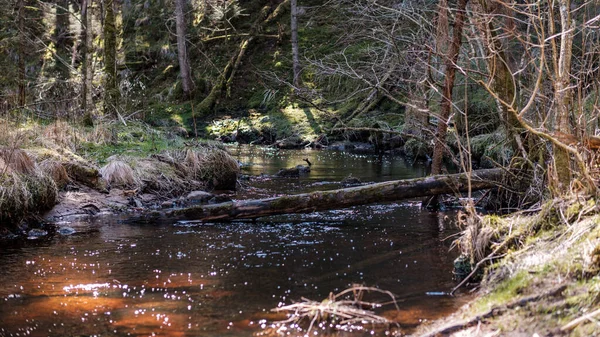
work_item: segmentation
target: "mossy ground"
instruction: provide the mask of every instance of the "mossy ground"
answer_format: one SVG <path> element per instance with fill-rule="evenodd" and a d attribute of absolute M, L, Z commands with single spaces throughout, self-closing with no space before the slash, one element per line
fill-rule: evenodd
<path fill-rule="evenodd" d="M 503 251 L 488 268 L 477 297 L 452 317 L 432 326 L 422 327 L 417 333 L 440 330 L 442 326 L 459 325 L 459 330 L 447 335 L 462 336 L 485 336 L 489 335 L 508 336 L 589 336 L 598 335 L 597 319 L 593 317 L 573 326 L 567 326 L 576 319 L 599 308 L 600 290 L 599 260 L 600 228 L 600 212 L 595 205 L 595 198 L 548 202 L 541 213 L 527 216 L 515 215 L 499 218 L 495 216 L 485 225 L 492 225 L 498 234 L 492 242 L 492 247 L 500 244 L 514 233 L 518 231 L 517 239 L 513 238 Z M 551 289 L 562 289 L 556 293 L 550 293 Z M 553 214 L 564 214 L 557 219 Z"/>

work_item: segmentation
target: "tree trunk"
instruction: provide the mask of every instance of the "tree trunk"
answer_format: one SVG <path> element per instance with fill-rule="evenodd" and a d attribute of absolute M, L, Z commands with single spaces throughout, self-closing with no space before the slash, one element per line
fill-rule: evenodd
<path fill-rule="evenodd" d="M 72 39 L 70 33 L 70 23 L 69 0 L 58 0 L 56 6 L 55 36 L 54 37 L 56 50 L 55 57 L 55 68 L 60 77 L 60 80 L 65 81 L 70 77 L 69 70 L 70 62 L 66 61 L 70 58 L 70 52 L 72 48 Z"/>
<path fill-rule="evenodd" d="M 231 88 L 235 73 L 240 64 L 246 51 L 253 40 L 255 35 L 261 30 L 263 26 L 269 23 L 283 12 L 283 8 L 289 3 L 289 0 L 285 0 L 278 5 L 272 13 L 269 16 L 270 8 L 266 6 L 257 20 L 253 25 L 250 32 L 249 37 L 241 42 L 236 53 L 232 57 L 225 67 L 208 96 L 203 99 L 198 106 L 198 110 L 200 114 L 205 115 L 211 112 L 225 87 L 230 94 Z"/>
<path fill-rule="evenodd" d="M 557 128 L 559 132 L 569 135 L 572 134 L 570 123 L 570 110 L 572 91 L 570 87 L 571 64 L 572 52 L 573 32 L 575 28 L 572 24 L 570 9 L 570 0 L 559 0 L 559 10 L 561 21 L 561 35 L 560 50 L 556 56 L 556 50 L 554 50 L 554 59 L 557 60 L 557 69 L 555 69 L 555 99 Z M 558 180 L 558 185 L 556 190 L 560 193 L 564 193 L 569 190 L 572 177 L 570 161 L 570 155 L 564 149 L 554 146 L 553 150 L 554 154 L 554 165 Z"/>
<path fill-rule="evenodd" d="M 454 25 L 452 42 L 446 58 L 445 69 L 445 77 L 444 88 L 436 134 L 432 162 L 432 175 L 441 174 L 442 161 L 446 146 L 446 138 L 448 121 L 452 107 L 452 96 L 456 72 L 456 64 L 458 60 L 462 39 L 462 32 L 464 23 L 467 0 L 459 0 L 457 6 Z"/>
<path fill-rule="evenodd" d="M 487 23 L 482 28 L 486 36 L 486 41 L 488 53 L 487 58 L 489 71 L 493 76 L 492 87 L 500 101 L 498 104 L 500 112 L 500 117 L 504 124 L 512 146 L 515 153 L 519 150 L 519 143 L 522 143 L 520 132 L 523 128 L 515 111 L 516 94 L 513 75 L 508 65 L 508 58 L 505 52 L 505 48 L 502 44 L 501 37 L 499 37 L 496 28 L 491 20 L 487 20 Z M 479 4 L 486 15 L 494 15 L 488 4 L 485 0 L 479 0 Z"/>
<path fill-rule="evenodd" d="M 386 182 L 356 187 L 328 191 L 324 191 L 263 199 L 228 202 L 214 205 L 195 206 L 171 211 L 166 214 L 167 216 L 206 221 L 216 220 L 225 221 L 236 219 L 250 219 L 273 215 L 295 213 L 304 213 L 344 208 L 353 206 L 373 203 L 394 201 L 402 199 L 453 193 L 466 192 L 469 186 L 467 173 L 433 176 L 422 178 Z M 471 190 L 486 189 L 496 187 L 502 179 L 505 171 L 501 169 L 491 169 L 472 172 Z"/>
<path fill-rule="evenodd" d="M 186 44 L 186 25 L 185 14 L 186 0 L 175 0 L 176 10 L 175 12 L 176 16 L 176 29 L 177 39 L 178 57 L 180 69 L 180 74 L 182 82 L 182 87 L 185 99 L 190 98 L 193 86 L 191 78 L 191 71 L 188 58 Z"/>
<path fill-rule="evenodd" d="M 91 77 L 92 75 L 91 62 L 92 48 L 91 15 L 89 12 L 92 0 L 81 0 L 81 20 L 82 28 L 80 37 L 82 46 L 81 50 L 82 68 L 82 96 L 81 107 L 84 118 L 84 123 L 88 125 L 92 125 L 93 121 L 91 105 L 92 105 L 91 98 L 92 81 Z"/>
<path fill-rule="evenodd" d="M 105 12 L 104 25 L 104 61 L 105 79 L 104 114 L 115 117 L 117 116 L 117 109 L 119 97 L 119 93 L 117 77 L 116 42 L 116 30 L 113 0 L 106 0 L 104 7 Z"/>
<path fill-rule="evenodd" d="M 25 10 L 24 4 L 25 0 L 19 0 L 18 5 L 18 19 L 19 39 L 18 74 L 18 103 L 19 107 L 25 106 L 26 99 L 25 88 L 25 77 L 26 73 L 25 64 Z"/>
<path fill-rule="evenodd" d="M 299 58 L 298 35 L 298 28 L 297 17 L 298 15 L 297 0 L 291 0 L 290 4 L 291 8 L 291 39 L 292 51 L 293 73 L 293 85 L 295 88 L 299 88 L 299 79 L 300 69 Z"/>

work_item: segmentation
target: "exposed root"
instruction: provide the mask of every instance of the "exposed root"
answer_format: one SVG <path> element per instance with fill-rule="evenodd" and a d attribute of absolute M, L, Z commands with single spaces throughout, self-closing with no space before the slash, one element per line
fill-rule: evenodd
<path fill-rule="evenodd" d="M 562 292 L 568 287 L 565 285 L 560 285 L 541 294 L 538 294 L 522 298 L 505 305 L 494 307 L 482 314 L 475 316 L 468 320 L 441 327 L 442 328 L 421 335 L 418 337 L 432 337 L 441 335 L 446 336 L 474 325 L 488 318 L 500 315 L 510 309 L 513 309 L 517 307 L 521 307 L 531 302 L 536 302 L 543 298 L 561 296 Z"/>

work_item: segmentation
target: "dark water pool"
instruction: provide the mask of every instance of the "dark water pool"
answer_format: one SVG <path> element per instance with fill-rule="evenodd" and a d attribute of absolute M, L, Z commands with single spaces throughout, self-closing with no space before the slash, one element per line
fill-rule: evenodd
<path fill-rule="evenodd" d="M 391 291 L 398 296 L 399 313 L 388 307 L 379 308 L 379 314 L 398 320 L 405 333 L 424 320 L 430 320 L 452 312 L 464 302 L 459 298 L 428 296 L 426 292 L 443 292 L 453 288 L 452 261 L 457 253 L 447 251 L 451 240 L 442 240 L 455 233 L 452 214 L 425 212 L 412 200 L 319 213 L 272 217 L 254 222 L 212 223 L 179 222 L 164 220 L 159 223 L 133 223 L 122 218 L 105 218 L 86 223 L 68 224 L 79 231 L 74 235 L 16 243 L 4 243 L 0 251 L 0 336 L 251 336 L 270 321 L 284 318 L 269 311 L 281 303 L 288 304 L 305 297 L 319 301 L 356 283 Z M 425 167 L 396 158 L 379 158 L 330 152 L 280 151 L 276 152 L 246 147 L 233 150 L 250 174 L 275 173 L 279 168 L 299 165 L 306 156 L 313 164 L 311 175 L 300 178 L 249 181 L 247 190 L 238 194 L 238 198 L 274 195 L 340 187 L 338 181 L 350 174 L 366 182 L 414 177 L 424 175 Z"/>

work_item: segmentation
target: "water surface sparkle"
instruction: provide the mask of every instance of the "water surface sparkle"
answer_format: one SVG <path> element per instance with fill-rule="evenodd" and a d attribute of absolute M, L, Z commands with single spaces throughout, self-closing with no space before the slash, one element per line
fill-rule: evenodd
<path fill-rule="evenodd" d="M 447 291 L 454 286 L 451 271 L 454 254 L 448 252 L 449 243 L 441 240 L 456 232 L 446 215 L 421 211 L 417 200 L 357 207 L 327 212 L 272 217 L 255 222 L 209 223 L 164 220 L 153 224 L 137 224 L 118 218 L 105 218 L 87 223 L 69 224 L 89 229 L 72 236 L 7 244 L 0 251 L 0 336 L 251 336 L 276 320 L 286 319 L 284 314 L 270 312 L 271 308 L 299 300 L 304 297 L 319 301 L 356 283 L 391 291 L 399 297 L 400 312 L 384 307 L 377 309 L 378 313 L 398 321 L 404 329 L 451 312 L 461 304 L 461 300 L 426 294 Z M 303 192 L 340 187 L 338 181 L 351 174 L 366 181 L 388 180 L 423 175 L 424 169 L 408 167 L 402 159 L 389 157 L 380 162 L 374 157 L 322 152 L 291 152 L 265 153 L 253 148 L 240 149 L 239 161 L 250 163 L 248 171 L 273 173 L 279 167 L 290 167 L 303 163 L 301 159 L 309 156 L 315 171 L 305 178 L 251 181 L 250 196 L 269 196 L 275 193 Z M 344 333 L 337 336 L 369 336 L 386 333 L 360 327 L 353 333 Z M 302 327 L 287 327 L 286 334 L 297 330 Z"/>

